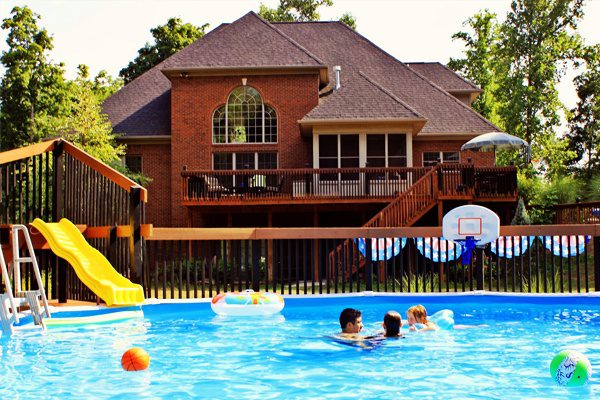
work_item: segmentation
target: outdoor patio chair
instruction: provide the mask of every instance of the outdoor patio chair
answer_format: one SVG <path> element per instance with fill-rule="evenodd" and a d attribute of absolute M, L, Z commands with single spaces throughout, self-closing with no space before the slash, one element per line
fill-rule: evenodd
<path fill-rule="evenodd" d="M 250 180 L 249 186 L 252 188 L 265 188 L 267 185 L 267 179 L 266 175 L 254 175 Z"/>
<path fill-rule="evenodd" d="M 272 185 L 268 185 L 265 187 L 265 191 L 267 192 L 274 193 L 280 193 L 281 191 L 284 178 L 283 176 L 279 176 L 277 183 L 278 184 Z"/>
<path fill-rule="evenodd" d="M 205 183 L 205 193 L 208 197 L 215 196 L 220 198 L 222 194 L 231 194 L 231 189 L 225 186 L 221 185 L 219 181 L 216 177 L 212 176 L 203 175 L 202 177 Z"/>

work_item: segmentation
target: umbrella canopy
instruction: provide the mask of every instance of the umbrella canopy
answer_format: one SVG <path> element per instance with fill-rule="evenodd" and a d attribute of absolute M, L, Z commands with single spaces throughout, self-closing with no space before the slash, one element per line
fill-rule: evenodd
<path fill-rule="evenodd" d="M 524 147 L 529 148 L 529 144 L 521 138 L 502 132 L 492 132 L 477 136 L 461 146 L 461 150 L 495 150 L 499 148 L 511 148 Z"/>

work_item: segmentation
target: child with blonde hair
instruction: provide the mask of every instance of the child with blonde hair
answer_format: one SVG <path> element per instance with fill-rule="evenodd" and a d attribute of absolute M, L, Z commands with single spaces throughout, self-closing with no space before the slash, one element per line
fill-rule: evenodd
<path fill-rule="evenodd" d="M 416 305 L 407 309 L 407 316 L 409 328 L 410 331 L 422 331 L 439 330 L 438 326 L 433 322 L 427 319 L 427 312 L 424 306 L 420 305 Z M 417 324 L 422 325 L 420 329 Z"/>

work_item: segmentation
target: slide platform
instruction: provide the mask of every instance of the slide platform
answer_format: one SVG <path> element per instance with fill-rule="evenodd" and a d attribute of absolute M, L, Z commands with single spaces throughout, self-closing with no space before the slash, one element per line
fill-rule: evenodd
<path fill-rule="evenodd" d="M 75 225 L 70 221 L 64 218 L 57 223 L 48 223 L 36 218 L 31 225 L 37 229 L 45 238 L 55 254 L 69 262 L 74 269 L 79 279 L 109 306 L 138 305 L 144 302 L 143 288 L 140 284 L 135 284 L 117 272 L 103 254 L 89 244 Z"/>

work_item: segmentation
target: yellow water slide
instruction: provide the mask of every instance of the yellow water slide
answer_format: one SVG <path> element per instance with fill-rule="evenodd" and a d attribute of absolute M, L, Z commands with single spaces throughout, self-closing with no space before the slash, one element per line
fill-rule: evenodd
<path fill-rule="evenodd" d="M 134 305 L 144 303 L 144 297 L 142 285 L 135 284 L 117 272 L 103 254 L 89 244 L 76 226 L 67 219 L 63 218 L 57 223 L 48 223 L 36 218 L 32 224 L 47 240 L 53 252 L 70 263 L 80 280 L 109 306 L 118 305 Z"/>

